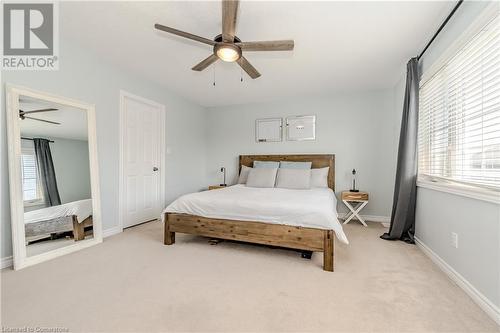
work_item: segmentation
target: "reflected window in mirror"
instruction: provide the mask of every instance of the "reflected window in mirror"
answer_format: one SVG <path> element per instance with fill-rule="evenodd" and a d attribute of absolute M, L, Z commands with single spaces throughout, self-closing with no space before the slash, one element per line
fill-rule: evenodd
<path fill-rule="evenodd" d="M 21 170 L 23 194 L 24 207 L 39 206 L 44 204 L 43 195 L 41 188 L 38 169 L 37 167 L 36 158 L 33 142 L 28 140 L 21 140 Z"/>

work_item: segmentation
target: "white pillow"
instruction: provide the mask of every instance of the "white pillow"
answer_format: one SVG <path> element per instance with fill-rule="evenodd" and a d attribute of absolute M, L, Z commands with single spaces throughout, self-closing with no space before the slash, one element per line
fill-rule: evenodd
<path fill-rule="evenodd" d="M 321 168 L 311 169 L 311 180 L 310 184 L 311 188 L 318 187 L 324 188 L 328 187 L 328 179 L 329 167 L 324 167 L 326 168 Z"/>
<path fill-rule="evenodd" d="M 280 188 L 297 189 L 309 189 L 311 180 L 311 169 L 292 169 L 280 168 L 277 174 L 276 187 Z"/>
<path fill-rule="evenodd" d="M 277 168 L 252 168 L 249 173 L 247 179 L 246 186 L 251 187 L 270 188 L 274 188 L 276 178 Z"/>
<path fill-rule="evenodd" d="M 249 167 L 242 165 L 241 168 L 240 174 L 238 180 L 238 184 L 245 184 L 247 181 L 249 173 L 252 169 L 253 168 Z"/>

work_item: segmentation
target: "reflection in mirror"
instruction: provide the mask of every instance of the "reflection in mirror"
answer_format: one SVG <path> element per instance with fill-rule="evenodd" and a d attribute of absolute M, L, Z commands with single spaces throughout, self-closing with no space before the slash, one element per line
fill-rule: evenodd
<path fill-rule="evenodd" d="M 28 257 L 65 247 L 81 241 L 93 238 L 91 187 L 89 160 L 88 127 L 87 112 L 77 108 L 58 104 L 26 96 L 19 96 L 19 118 L 21 141 L 21 169 L 26 253 Z"/>

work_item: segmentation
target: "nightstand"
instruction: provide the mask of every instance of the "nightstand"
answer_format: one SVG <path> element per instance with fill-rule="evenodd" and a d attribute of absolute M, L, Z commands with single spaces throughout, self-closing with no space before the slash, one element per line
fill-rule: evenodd
<path fill-rule="evenodd" d="M 228 186 L 218 185 L 212 185 L 208 187 L 208 190 L 214 190 L 224 188 Z"/>
<path fill-rule="evenodd" d="M 362 209 L 367 205 L 369 200 L 369 196 L 367 192 L 359 192 L 343 191 L 341 194 L 341 198 L 344 204 L 346 205 L 350 212 L 345 216 L 345 220 L 343 224 L 347 224 L 355 217 L 366 227 L 367 225 L 364 220 L 359 214 Z M 354 206 L 351 204 L 353 202 Z"/>

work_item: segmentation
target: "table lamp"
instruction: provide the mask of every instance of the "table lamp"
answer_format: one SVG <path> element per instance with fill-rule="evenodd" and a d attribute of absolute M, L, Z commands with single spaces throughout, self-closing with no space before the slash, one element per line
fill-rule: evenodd
<path fill-rule="evenodd" d="M 354 168 L 352 171 L 352 188 L 349 190 L 352 192 L 359 192 L 358 188 L 357 190 L 356 187 L 356 171 Z"/>
<path fill-rule="evenodd" d="M 221 173 L 223 173 L 223 183 L 219 185 L 222 186 L 227 186 L 226 181 L 226 169 L 225 167 L 221 167 L 220 170 Z"/>

